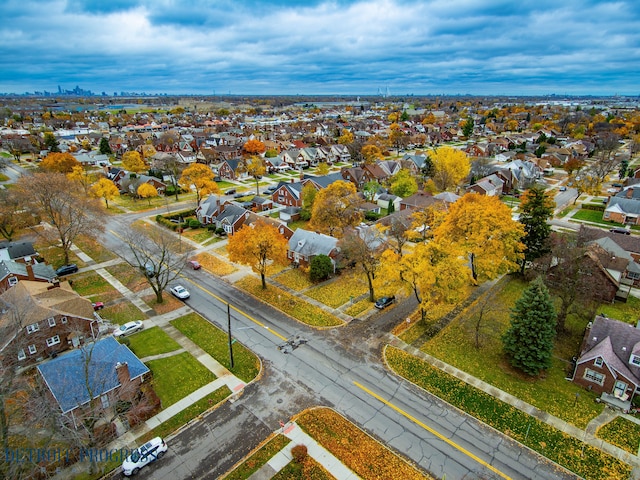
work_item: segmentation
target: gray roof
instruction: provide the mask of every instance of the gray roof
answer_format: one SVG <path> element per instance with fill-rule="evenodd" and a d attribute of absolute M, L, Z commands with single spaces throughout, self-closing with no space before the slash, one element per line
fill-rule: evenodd
<path fill-rule="evenodd" d="M 640 355 L 640 329 L 626 323 L 600 315 L 597 315 L 591 327 L 585 333 L 585 346 L 579 358 L 578 363 L 592 360 L 598 357 L 602 358 L 610 369 L 613 369 L 626 377 L 640 387 L 640 367 L 628 363 L 632 354 Z"/>
<path fill-rule="evenodd" d="M 6 249 L 6 255 L 1 255 L 5 259 L 7 255 L 10 260 L 32 256 L 38 255 L 33 246 L 33 243 L 28 241 L 23 241 L 21 242 L 7 242 L 0 244 L 0 249 Z"/>
<path fill-rule="evenodd" d="M 21 262 L 17 262 L 10 260 L 0 260 L 0 280 L 12 274 L 26 277 L 28 276 L 27 269 L 27 265 Z M 36 279 L 40 279 L 48 281 L 52 281 L 56 277 L 56 273 L 52 266 L 44 263 L 36 263 L 32 265 L 33 273 Z"/>
<path fill-rule="evenodd" d="M 338 239 L 324 234 L 309 231 L 302 229 L 297 229 L 289 240 L 289 250 L 300 254 L 309 257 L 316 255 L 323 254 L 328 256 L 336 247 Z"/>

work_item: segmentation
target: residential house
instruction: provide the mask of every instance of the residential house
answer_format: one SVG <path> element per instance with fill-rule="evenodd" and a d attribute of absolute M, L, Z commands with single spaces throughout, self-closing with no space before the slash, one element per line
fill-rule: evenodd
<path fill-rule="evenodd" d="M 0 260 L 0 292 L 4 291 L 8 288 L 14 286 L 21 280 L 26 280 L 53 283 L 57 275 L 53 267 L 44 263 L 24 263 L 11 260 Z"/>
<path fill-rule="evenodd" d="M 327 235 L 302 229 L 297 229 L 293 234 L 289 240 L 289 246 L 287 256 L 294 264 L 308 266 L 313 258 L 318 255 L 323 254 L 330 258 L 335 270 L 335 260 L 339 252 L 337 247 L 338 239 Z"/>
<path fill-rule="evenodd" d="M 640 385 L 640 329 L 620 321 L 609 318 L 601 314 L 597 316 L 586 328 L 579 355 L 576 361 L 572 381 L 590 390 L 601 394 L 601 400 L 611 405 L 626 411 L 630 410 L 631 402 Z"/>
<path fill-rule="evenodd" d="M 0 356 L 14 358 L 21 364 L 27 364 L 78 346 L 85 341 L 95 339 L 100 332 L 101 320 L 95 315 L 91 302 L 73 291 L 68 282 L 57 282 L 52 284 L 40 281 L 23 280 L 0 294 L 0 303 L 2 307 L 0 315 L 0 328 L 2 332 L 0 344 Z"/>
<path fill-rule="evenodd" d="M 488 196 L 498 196 L 502 195 L 503 191 L 503 187 L 505 182 L 495 174 L 491 174 L 480 179 L 474 184 L 468 187 L 467 188 L 467 192 L 472 192 Z"/>
<path fill-rule="evenodd" d="M 88 414 L 95 418 L 95 410 L 105 410 L 116 405 L 118 401 L 132 402 L 139 396 L 141 384 L 150 376 L 150 369 L 125 345 L 119 343 L 112 335 L 101 340 L 86 344 L 80 348 L 59 356 L 38 366 L 38 370 L 64 417 L 76 428 Z"/>
<path fill-rule="evenodd" d="M 629 186 L 610 198 L 603 214 L 603 219 L 609 221 L 632 225 L 640 225 L 640 187 Z"/>
<path fill-rule="evenodd" d="M 275 203 L 283 206 L 287 206 L 302 207 L 302 196 L 301 196 L 303 185 L 301 182 L 294 182 L 293 180 L 289 183 L 281 182 L 271 197 Z"/>
<path fill-rule="evenodd" d="M 0 243 L 0 260 L 11 260 L 23 263 L 31 263 L 38 255 L 34 248 L 33 243 L 28 241 L 5 242 L 7 241 Z"/>
<path fill-rule="evenodd" d="M 221 178 L 234 180 L 241 176 L 244 172 L 244 168 L 241 159 L 235 158 L 237 159 L 224 159 L 218 166 L 218 174 Z"/>
<path fill-rule="evenodd" d="M 402 198 L 398 196 L 388 193 L 382 193 L 378 195 L 377 194 L 375 200 L 378 206 L 387 210 L 388 212 L 390 204 L 393 204 L 393 211 L 397 211 L 400 210 L 400 205 Z"/>

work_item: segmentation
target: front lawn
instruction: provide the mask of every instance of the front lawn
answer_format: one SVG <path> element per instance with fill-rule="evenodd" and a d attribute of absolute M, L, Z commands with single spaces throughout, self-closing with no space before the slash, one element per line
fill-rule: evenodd
<path fill-rule="evenodd" d="M 159 327 L 153 327 L 136 334 L 129 338 L 129 348 L 140 358 L 166 353 L 180 349 L 180 345 Z"/>
<path fill-rule="evenodd" d="M 142 273 L 137 269 L 126 263 L 120 263 L 105 268 L 106 270 L 129 289 L 134 292 L 138 292 L 150 287 L 150 286 Z"/>
<path fill-rule="evenodd" d="M 311 287 L 315 284 L 309 279 L 309 275 L 302 270 L 296 268 L 292 268 L 272 277 L 274 281 L 291 289 L 299 292 Z"/>
<path fill-rule="evenodd" d="M 111 299 L 120 296 L 118 291 L 105 279 L 97 273 L 92 271 L 75 275 L 73 279 L 73 289 L 80 295 L 86 297 L 97 295 L 101 295 Z"/>
<path fill-rule="evenodd" d="M 262 446 L 227 475 L 222 478 L 225 480 L 245 480 L 267 463 L 272 457 L 289 444 L 292 441 L 283 435 L 277 434 Z"/>
<path fill-rule="evenodd" d="M 492 290 L 494 296 L 490 300 L 491 307 L 485 310 L 480 332 L 481 338 L 480 348 L 476 350 L 475 339 L 475 325 L 484 296 L 462 313 L 437 335 L 422 346 L 422 350 L 474 376 L 580 428 L 585 428 L 588 422 L 600 413 L 603 408 L 602 404 L 595 403 L 596 395 L 565 379 L 570 373 L 571 357 L 577 353 L 586 323 L 573 317 L 567 319 L 568 332 L 556 340 L 552 366 L 541 378 L 532 378 L 511 368 L 503 353 L 501 335 L 508 327 L 510 309 L 526 287 L 527 283 L 514 276 L 506 276 Z M 579 396 L 578 404 L 574 406 L 577 392 Z"/>
<path fill-rule="evenodd" d="M 234 265 L 211 254 L 205 252 L 198 254 L 195 258 L 201 265 L 205 269 L 215 275 L 221 276 L 225 276 L 235 272 L 237 269 Z"/>
<path fill-rule="evenodd" d="M 117 256 L 110 250 L 106 248 L 94 239 L 85 235 L 81 235 L 75 239 L 74 244 L 82 251 L 94 260 L 95 262 L 100 263 L 115 259 Z"/>
<path fill-rule="evenodd" d="M 333 308 L 337 308 L 346 303 L 350 302 L 352 298 L 356 298 L 364 294 L 368 293 L 368 286 L 363 275 L 358 275 L 353 272 L 348 272 L 334 278 L 330 281 L 306 291 L 305 295 Z"/>
<path fill-rule="evenodd" d="M 221 387 L 185 408 L 169 419 L 143 435 L 136 440 L 141 444 L 157 436 L 165 438 L 172 433 L 190 421 L 196 418 L 217 405 L 232 394 L 231 390 L 226 385 Z"/>
<path fill-rule="evenodd" d="M 152 385 L 156 393 L 161 400 L 162 409 L 165 409 L 188 395 L 216 379 L 215 375 L 203 365 L 199 362 L 188 352 L 184 352 L 170 357 L 153 360 L 147 362 L 148 367 L 153 373 Z"/>
<path fill-rule="evenodd" d="M 429 364 L 401 350 L 388 346 L 385 350 L 385 358 L 388 364 L 396 373 L 436 396 L 498 430 L 584 478 L 595 480 L 604 480 L 629 478 L 631 467 L 609 455 L 562 432 L 500 400 L 473 387 L 460 380 L 433 367 Z M 564 408 L 570 409 L 572 405 L 565 405 Z M 549 398 L 548 403 L 553 403 Z"/>
<path fill-rule="evenodd" d="M 121 325 L 128 322 L 138 320 L 143 320 L 147 318 L 146 314 L 144 313 L 134 305 L 124 298 L 123 300 L 115 304 L 106 306 L 99 313 L 101 317 L 113 323 Z"/>
<path fill-rule="evenodd" d="M 625 418 L 621 417 L 616 417 L 615 419 L 599 428 L 596 434 L 596 436 L 611 444 L 615 445 L 629 452 L 635 456 L 639 450 L 640 434 L 640 425 Z"/>
<path fill-rule="evenodd" d="M 258 358 L 248 349 L 236 341 L 233 345 L 234 368 L 230 368 L 229 358 L 228 339 L 227 333 L 219 329 L 197 314 L 191 313 L 169 322 L 176 328 L 239 378 L 246 383 L 254 379 L 260 371 L 260 363 Z"/>
<path fill-rule="evenodd" d="M 261 300 L 279 309 L 294 318 L 309 325 L 317 327 L 330 327 L 344 324 L 340 319 L 311 304 L 272 285 L 268 285 L 267 289 L 263 289 L 261 283 L 260 279 L 250 276 L 246 276 L 234 284 L 236 286 L 252 294 Z"/>

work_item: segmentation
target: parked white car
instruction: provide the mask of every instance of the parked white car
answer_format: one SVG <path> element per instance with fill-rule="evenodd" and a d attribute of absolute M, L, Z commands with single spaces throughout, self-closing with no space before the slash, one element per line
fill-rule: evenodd
<path fill-rule="evenodd" d="M 188 290 L 181 285 L 177 285 L 175 286 L 170 288 L 170 292 L 176 297 L 180 299 L 184 300 L 190 297 L 190 294 Z"/>
<path fill-rule="evenodd" d="M 159 437 L 155 437 L 145 444 L 132 452 L 124 461 L 122 467 L 124 476 L 136 475 L 143 467 L 160 458 L 165 454 L 168 448 L 163 439 Z"/>
<path fill-rule="evenodd" d="M 126 336 L 142 330 L 143 326 L 142 321 L 134 321 L 125 323 L 118 328 L 113 333 L 114 337 Z"/>

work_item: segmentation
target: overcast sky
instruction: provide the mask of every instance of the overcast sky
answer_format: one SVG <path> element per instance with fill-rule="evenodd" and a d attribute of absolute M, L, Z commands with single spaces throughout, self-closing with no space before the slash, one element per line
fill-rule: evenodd
<path fill-rule="evenodd" d="M 333 1 L 299 0 L 0 0 L 0 92 L 15 93 L 80 88 L 111 94 L 121 91 L 178 94 L 323 94 L 374 95 L 388 90 L 391 95 L 421 94 L 532 95 L 545 94 L 640 95 L 640 7 L 637 0 L 607 1 L 585 0 L 458 0 L 413 1 L 397 0 Z"/>

